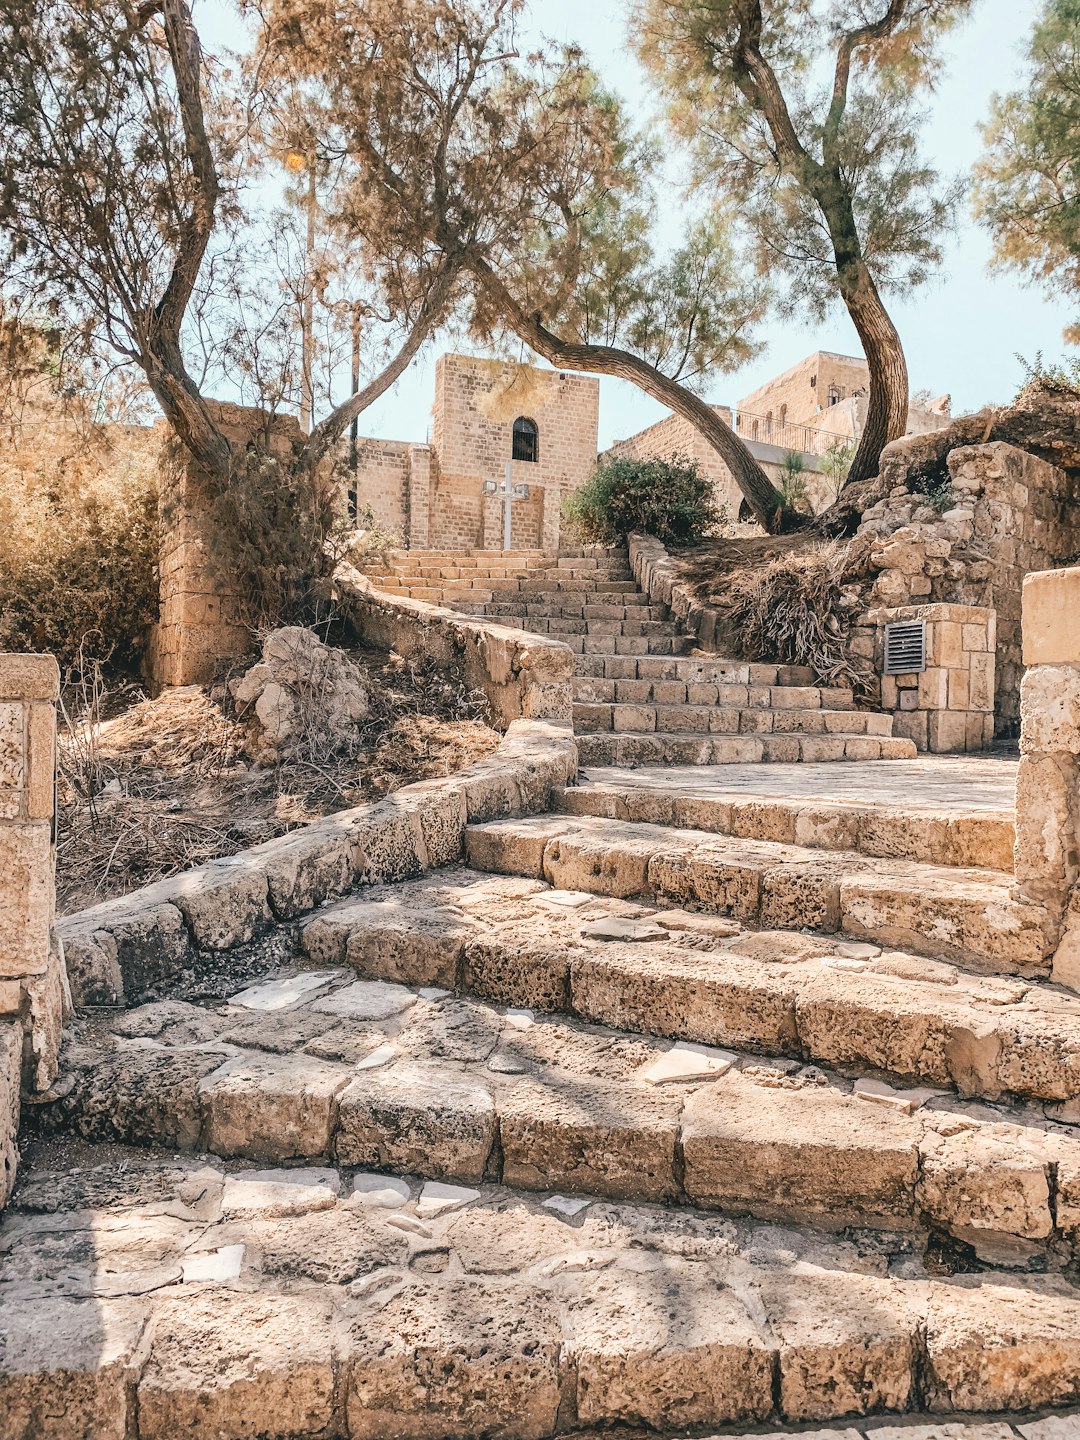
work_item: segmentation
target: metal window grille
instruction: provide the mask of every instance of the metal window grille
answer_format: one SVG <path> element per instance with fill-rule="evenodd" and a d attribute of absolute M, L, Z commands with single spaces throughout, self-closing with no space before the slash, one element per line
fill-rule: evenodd
<path fill-rule="evenodd" d="M 884 674 L 889 675 L 920 673 L 926 669 L 926 621 L 891 622 L 885 626 L 884 643 Z"/>
<path fill-rule="evenodd" d="M 538 427 L 534 421 L 526 417 L 518 417 L 513 423 L 512 448 L 512 460 L 533 463 L 538 463 Z"/>

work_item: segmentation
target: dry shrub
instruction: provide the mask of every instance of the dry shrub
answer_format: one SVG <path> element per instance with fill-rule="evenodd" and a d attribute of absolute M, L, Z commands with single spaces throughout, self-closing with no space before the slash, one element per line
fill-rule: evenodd
<path fill-rule="evenodd" d="M 126 467 L 118 462 L 115 468 L 99 473 L 89 485 L 52 476 L 48 483 L 34 482 L 14 468 L 0 467 L 0 650 L 54 652 L 63 668 L 84 660 L 106 662 L 113 668 L 134 673 L 140 662 L 148 629 L 158 615 L 158 530 L 156 493 L 146 467 Z"/>
<path fill-rule="evenodd" d="M 756 563 L 732 567 L 711 577 L 708 601 L 720 610 L 725 637 L 737 654 L 747 659 L 809 666 L 821 684 L 849 686 L 862 696 L 873 692 L 874 676 L 870 663 L 848 653 L 848 641 L 852 618 L 863 609 L 869 575 L 867 565 L 870 547 L 866 541 L 834 541 L 757 553 Z"/>

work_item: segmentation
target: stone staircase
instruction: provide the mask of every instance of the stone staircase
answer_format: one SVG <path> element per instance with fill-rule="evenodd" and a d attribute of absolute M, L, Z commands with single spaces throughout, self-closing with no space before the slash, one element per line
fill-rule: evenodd
<path fill-rule="evenodd" d="M 442 605 L 513 628 L 552 636 L 567 644 L 575 654 L 574 721 L 583 765 L 698 765 L 730 763 L 900 759 L 916 754 L 911 741 L 892 737 L 892 716 L 856 709 L 851 689 L 815 685 L 812 671 L 800 666 L 756 664 L 694 653 L 696 640 L 682 631 L 666 606 L 652 604 L 635 582 L 624 553 L 396 551 L 368 568 L 368 578 L 381 590 Z"/>
<path fill-rule="evenodd" d="M 845 789 L 839 767 L 796 767 L 763 789 L 744 771 L 603 775 L 560 792 L 556 814 L 469 825 L 461 863 L 398 884 L 361 889 L 246 947 L 210 954 L 135 1009 L 82 1011 L 65 1052 L 61 1082 L 31 1110 L 22 1179 L 0 1229 L 0 1435 L 24 1437 L 445 1437 L 531 1440 L 627 1425 L 669 1435 L 832 1425 L 817 1440 L 1066 1440 L 1080 1419 L 1045 1411 L 1080 1403 L 1080 1000 L 1037 976 L 1047 940 L 1009 888 L 1008 762 L 959 761 L 938 775 L 929 761 L 867 765 Z M 889 1428 L 899 1414 L 925 1415 L 923 1427 Z"/>

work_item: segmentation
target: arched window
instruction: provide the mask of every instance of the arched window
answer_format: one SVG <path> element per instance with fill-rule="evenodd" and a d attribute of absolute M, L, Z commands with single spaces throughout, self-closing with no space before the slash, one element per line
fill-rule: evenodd
<path fill-rule="evenodd" d="M 759 423 L 757 419 L 753 419 L 751 426 L 751 438 L 756 441 L 759 437 Z"/>
<path fill-rule="evenodd" d="M 518 417 L 513 423 L 512 460 L 537 463 L 539 458 L 538 447 L 538 427 L 534 421 L 525 417 Z"/>
<path fill-rule="evenodd" d="M 765 418 L 765 433 L 767 438 L 771 438 L 773 429 L 773 411 L 768 411 Z"/>
<path fill-rule="evenodd" d="M 779 416 L 779 422 L 781 430 L 787 427 L 787 414 L 788 408 L 786 404 L 785 404 L 780 407 Z"/>

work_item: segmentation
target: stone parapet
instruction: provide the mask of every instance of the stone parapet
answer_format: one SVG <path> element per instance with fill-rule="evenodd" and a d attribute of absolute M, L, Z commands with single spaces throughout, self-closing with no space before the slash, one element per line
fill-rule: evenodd
<path fill-rule="evenodd" d="M 494 725 L 505 730 L 513 721 L 524 718 L 571 721 L 573 658 L 570 648 L 555 639 L 478 620 L 472 620 L 448 608 L 380 591 L 348 562 L 342 562 L 334 572 L 334 588 L 344 614 L 359 638 L 377 648 L 395 651 L 404 658 L 463 667 L 466 684 L 486 695 Z"/>
<path fill-rule="evenodd" d="M 852 653 L 871 661 L 880 677 L 880 707 L 893 716 L 893 735 L 912 740 L 921 752 L 960 753 L 983 750 L 994 738 L 996 614 L 991 608 L 934 602 L 930 604 L 872 609 L 854 622 L 850 644 Z M 914 674 L 884 675 L 885 628 L 888 624 L 920 621 L 925 624 L 925 669 Z"/>
<path fill-rule="evenodd" d="M 679 580 L 680 566 L 660 540 L 652 536 L 633 534 L 628 537 L 629 563 L 636 582 L 654 604 L 669 606 L 673 617 L 698 638 L 702 649 L 708 651 L 714 650 L 719 613 L 715 608 L 704 606 L 695 598 L 690 587 Z"/>
<path fill-rule="evenodd" d="M 61 1031 L 70 1008 L 63 957 L 55 932 L 55 819 L 56 703 L 59 693 L 59 669 L 52 655 L 4 654 L 0 656 L 0 1207 L 5 1202 L 14 1179 L 20 1086 L 30 1092 L 46 1091 L 56 1076 Z"/>
<path fill-rule="evenodd" d="M 233 856 L 220 859 L 62 919 L 57 927 L 65 949 L 76 1004 L 129 1005 L 192 969 L 200 952 L 217 952 L 243 945 L 355 887 L 400 881 L 461 860 L 466 824 L 550 810 L 555 788 L 569 783 L 577 773 L 577 753 L 570 720 L 520 719 L 511 723 L 496 753 L 454 775 L 404 786 L 383 801 L 343 811 Z"/>

